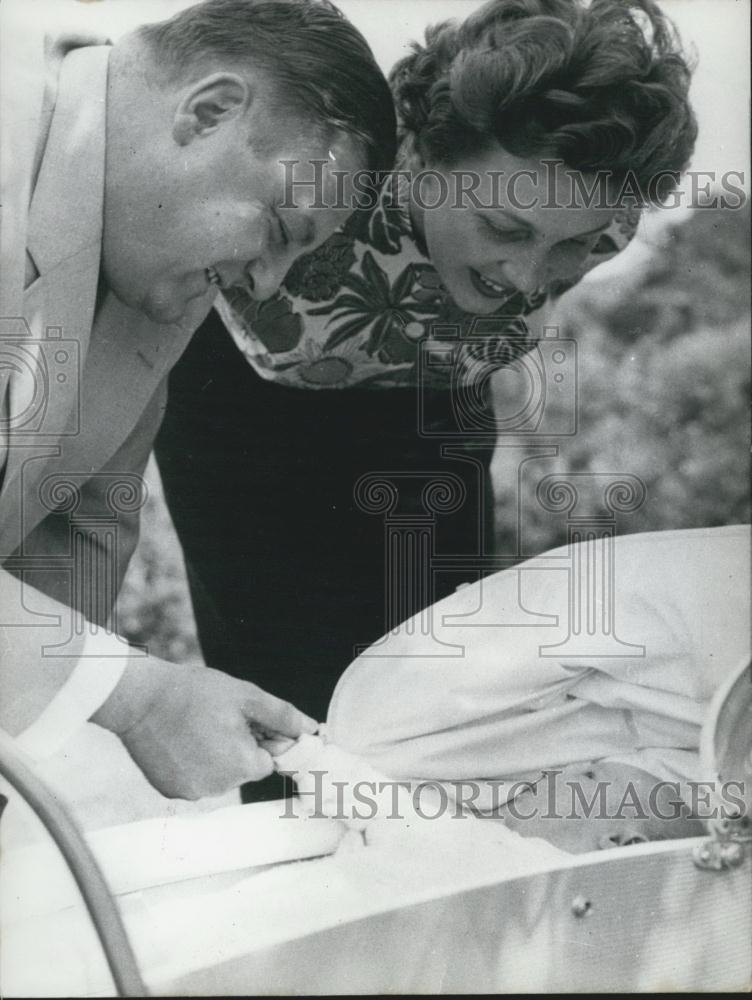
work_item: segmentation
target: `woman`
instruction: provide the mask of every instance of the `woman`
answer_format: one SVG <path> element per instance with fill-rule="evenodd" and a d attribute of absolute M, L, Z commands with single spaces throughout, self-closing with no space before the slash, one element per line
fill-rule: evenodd
<path fill-rule="evenodd" d="M 588 270 L 627 245 L 637 223 L 636 189 L 649 201 L 660 201 L 688 160 L 697 130 L 687 97 L 690 73 L 669 23 L 649 0 L 493 0 L 459 24 L 449 22 L 426 31 L 426 42 L 397 64 L 390 78 L 403 135 L 397 173 L 389 177 L 373 207 L 359 211 L 315 253 L 296 261 L 275 297 L 259 303 L 247 289 L 228 289 L 170 377 L 170 401 L 156 450 L 170 507 L 184 549 L 202 647 L 208 664 L 244 676 L 322 719 L 334 684 L 359 647 L 479 572 L 493 548 L 493 501 L 488 470 L 493 447 L 485 375 L 522 355 L 541 334 L 539 309 Z M 392 579 L 385 549 L 385 516 L 372 513 L 365 476 L 377 472 L 398 494 L 388 517 L 412 527 L 416 546 L 432 534 L 406 589 Z M 434 555 L 454 557 L 461 570 L 428 575 L 426 562 Z M 448 498 L 443 513 L 425 502 L 429 482 L 442 482 Z M 462 406 L 462 382 L 470 383 L 470 427 Z M 601 197 L 587 199 L 594 182 Z"/>

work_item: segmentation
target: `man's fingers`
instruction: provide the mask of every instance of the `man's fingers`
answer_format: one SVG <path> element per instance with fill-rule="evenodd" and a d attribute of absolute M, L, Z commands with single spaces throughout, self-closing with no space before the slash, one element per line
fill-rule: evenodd
<path fill-rule="evenodd" d="M 253 727 L 270 734 L 274 733 L 296 738 L 305 733 L 313 734 L 318 728 L 318 723 L 300 711 L 291 704 L 276 697 L 248 683 L 252 692 L 243 707 L 244 714 Z"/>
<path fill-rule="evenodd" d="M 261 747 L 256 746 L 248 753 L 248 759 L 244 777 L 237 784 L 241 784 L 247 781 L 257 781 L 266 777 L 274 771 L 274 764 L 273 759 L 269 752 Z"/>
<path fill-rule="evenodd" d="M 234 756 L 232 767 L 228 766 L 220 773 L 195 773 L 170 775 L 166 781 L 150 776 L 150 782 L 162 794 L 168 797 L 195 801 L 208 796 L 214 796 L 228 792 L 247 782 L 258 781 L 266 777 L 274 771 L 273 757 L 265 750 L 253 744 L 251 736 L 250 745 L 246 748 L 240 748 Z"/>
<path fill-rule="evenodd" d="M 267 737 L 263 736 L 256 736 L 257 740 L 260 746 L 267 751 L 274 757 L 280 756 L 292 747 L 296 741 L 290 737 L 276 736 Z"/>

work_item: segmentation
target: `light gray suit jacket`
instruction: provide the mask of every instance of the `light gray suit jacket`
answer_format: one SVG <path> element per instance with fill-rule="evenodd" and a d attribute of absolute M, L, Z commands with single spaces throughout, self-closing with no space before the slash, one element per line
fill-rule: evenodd
<path fill-rule="evenodd" d="M 108 617 L 137 538 L 139 510 L 143 500 L 139 481 L 161 420 L 168 373 L 211 306 L 211 294 L 196 302 L 180 325 L 158 325 L 122 304 L 100 284 L 105 157 L 106 80 L 109 49 L 107 39 L 71 30 L 71 6 L 61 3 L 64 25 L 30 28 L 29 5 L 3 0 L 0 4 L 0 121 L 2 210 L 0 216 L 0 469 L 6 456 L 0 499 L 0 564 L 39 590 L 83 611 L 88 618 L 102 623 Z"/>

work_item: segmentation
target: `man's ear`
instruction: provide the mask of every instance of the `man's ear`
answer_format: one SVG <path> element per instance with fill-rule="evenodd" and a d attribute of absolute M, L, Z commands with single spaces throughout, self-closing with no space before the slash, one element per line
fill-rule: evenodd
<path fill-rule="evenodd" d="M 211 134 L 224 123 L 242 116 L 251 104 L 252 98 L 251 87 L 243 77 L 236 73 L 221 72 L 202 78 L 183 92 L 174 115 L 172 135 L 178 145 L 186 145 L 195 139 Z"/>

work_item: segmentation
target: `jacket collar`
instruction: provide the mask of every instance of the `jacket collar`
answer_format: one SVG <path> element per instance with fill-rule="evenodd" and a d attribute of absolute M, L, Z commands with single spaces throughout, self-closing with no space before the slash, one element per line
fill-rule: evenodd
<path fill-rule="evenodd" d="M 27 249 L 40 275 L 44 276 L 64 261 L 69 261 L 84 250 L 89 255 L 94 247 L 101 253 L 105 157 L 105 123 L 107 72 L 110 46 L 96 45 L 75 49 L 67 54 L 61 67 L 58 96 L 40 169 L 31 203 L 27 236 Z"/>

